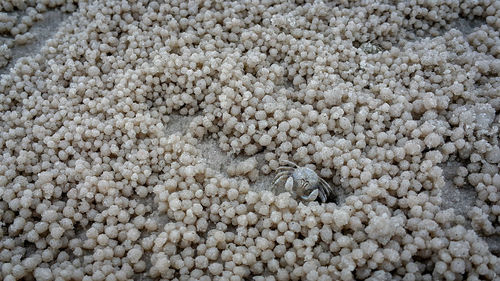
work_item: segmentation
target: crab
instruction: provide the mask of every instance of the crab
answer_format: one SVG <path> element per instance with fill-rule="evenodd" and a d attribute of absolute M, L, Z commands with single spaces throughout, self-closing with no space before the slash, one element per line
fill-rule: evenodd
<path fill-rule="evenodd" d="M 326 202 L 328 197 L 333 193 L 333 189 L 326 181 L 316 174 L 316 172 L 309 168 L 299 166 L 291 161 L 283 160 L 282 163 L 286 165 L 278 167 L 278 172 L 273 181 L 273 187 L 275 188 L 280 181 L 286 179 L 285 186 L 285 190 L 292 194 L 296 194 L 302 199 L 306 201 L 314 201 L 319 197 L 322 203 Z"/>

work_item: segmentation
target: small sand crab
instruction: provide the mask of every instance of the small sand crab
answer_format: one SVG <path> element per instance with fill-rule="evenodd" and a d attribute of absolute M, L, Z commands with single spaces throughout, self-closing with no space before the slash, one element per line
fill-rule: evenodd
<path fill-rule="evenodd" d="M 361 43 L 360 49 L 364 51 L 367 54 L 375 54 L 381 52 L 383 49 L 379 46 L 370 42 L 366 42 L 362 44 Z"/>
<path fill-rule="evenodd" d="M 278 168 L 278 173 L 273 181 L 273 188 L 282 180 L 286 178 L 285 189 L 287 191 L 298 196 L 304 200 L 309 201 L 313 201 L 319 198 L 322 202 L 326 202 L 328 197 L 333 193 L 333 190 L 329 184 L 312 170 L 306 167 L 301 167 L 292 162 L 284 160 L 282 161 L 285 165 Z"/>

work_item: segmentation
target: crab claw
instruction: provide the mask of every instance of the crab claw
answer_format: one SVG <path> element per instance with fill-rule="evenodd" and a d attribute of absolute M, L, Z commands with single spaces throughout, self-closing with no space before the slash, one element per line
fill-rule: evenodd
<path fill-rule="evenodd" d="M 292 192 L 293 188 L 293 178 L 291 177 L 289 177 L 286 182 L 285 185 L 285 190 L 289 192 Z"/>
<path fill-rule="evenodd" d="M 308 196 L 301 196 L 301 198 L 307 201 L 312 201 L 316 200 L 317 196 L 318 198 L 319 193 L 318 189 L 315 189 L 315 190 L 311 192 Z"/>

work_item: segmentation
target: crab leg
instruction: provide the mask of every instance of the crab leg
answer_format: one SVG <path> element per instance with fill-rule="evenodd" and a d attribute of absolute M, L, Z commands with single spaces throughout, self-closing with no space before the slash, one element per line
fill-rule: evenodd
<path fill-rule="evenodd" d="M 290 173 L 287 171 L 283 171 L 278 173 L 277 174 L 274 179 L 275 180 L 280 177 L 284 175 L 288 175 Z M 277 181 L 273 182 L 276 183 L 277 183 Z"/>
<path fill-rule="evenodd" d="M 292 192 L 293 188 L 293 177 L 289 177 L 286 182 L 285 185 L 285 190 L 289 192 Z"/>
<path fill-rule="evenodd" d="M 286 160 L 282 160 L 281 162 L 287 165 L 294 166 L 292 167 L 297 168 L 300 167 L 296 164 L 290 161 Z"/>
<path fill-rule="evenodd" d="M 277 187 L 276 184 L 285 177 L 287 176 L 285 175 L 281 175 L 281 176 L 275 179 L 272 184 L 272 190 L 276 190 Z"/>
<path fill-rule="evenodd" d="M 330 191 L 326 188 L 324 186 L 320 186 L 319 188 L 320 192 L 321 193 L 319 194 L 324 196 L 320 196 L 322 200 L 322 202 L 326 202 L 328 198 L 330 195 Z"/>
<path fill-rule="evenodd" d="M 333 191 L 331 187 L 324 179 L 320 178 L 320 183 L 322 184 L 326 191 L 329 196 Z"/>
<path fill-rule="evenodd" d="M 276 185 L 279 181 L 288 175 L 287 173 L 283 172 L 281 173 L 279 173 L 274 179 L 272 185 Z"/>
<path fill-rule="evenodd" d="M 284 170 L 289 171 L 296 169 L 294 167 L 282 166 L 281 166 L 276 169 L 280 171 Z"/>
<path fill-rule="evenodd" d="M 322 203 L 326 202 L 327 198 L 327 196 L 326 196 L 324 191 L 321 189 L 320 190 L 319 195 L 320 199 L 322 202 Z"/>

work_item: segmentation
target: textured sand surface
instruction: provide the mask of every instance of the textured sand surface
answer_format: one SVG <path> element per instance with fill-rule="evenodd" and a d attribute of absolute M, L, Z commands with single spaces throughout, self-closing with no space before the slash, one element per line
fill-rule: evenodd
<path fill-rule="evenodd" d="M 362 255 L 364 250 L 364 258 L 370 260 L 369 258 L 366 258 L 366 252 L 371 250 L 367 250 L 361 246 L 362 241 L 374 241 L 379 244 L 380 250 L 385 246 L 388 248 L 395 249 L 396 246 L 388 244 L 384 241 L 383 238 L 371 233 L 377 232 L 377 231 L 368 230 L 366 233 L 361 234 L 362 231 L 355 227 L 348 228 L 353 222 L 349 221 L 349 224 L 346 223 L 346 226 L 335 227 L 335 223 L 332 223 L 332 229 L 334 230 L 334 235 L 339 234 L 332 239 L 335 240 L 345 241 L 341 239 L 351 239 L 356 242 L 338 242 L 341 245 L 329 246 L 325 239 L 325 243 L 321 242 L 318 237 L 322 237 L 324 228 L 320 227 L 320 219 L 322 213 L 332 214 L 332 217 L 337 218 L 336 214 L 340 214 L 338 217 L 341 218 L 343 213 L 340 212 L 347 212 L 346 210 L 356 204 L 351 202 L 365 203 L 365 200 L 369 201 L 366 205 L 373 204 L 370 206 L 370 210 L 365 212 L 370 214 L 366 216 L 371 217 L 371 219 L 363 218 L 367 220 L 362 222 L 362 228 L 365 229 L 368 228 L 367 225 L 370 225 L 371 229 L 373 229 L 375 223 L 372 222 L 378 219 L 385 222 L 385 219 L 387 219 L 387 224 L 390 225 L 397 226 L 399 222 L 396 223 L 398 215 L 402 215 L 394 204 L 389 204 L 388 201 L 383 201 L 387 199 L 383 199 L 382 196 L 378 197 L 373 195 L 373 202 L 372 199 L 366 199 L 366 194 L 375 194 L 382 191 L 371 191 L 362 190 L 362 187 L 353 189 L 350 186 L 353 182 L 341 177 L 340 169 L 334 169 L 332 164 L 329 168 L 323 164 L 327 161 L 316 161 L 316 163 L 311 163 L 315 161 L 314 156 L 308 155 L 310 161 L 307 164 L 316 169 L 320 173 L 320 169 L 325 176 L 329 173 L 334 175 L 326 176 L 326 180 L 332 186 L 335 194 L 335 198 L 332 198 L 331 202 L 320 207 L 316 207 L 320 205 L 315 203 L 311 203 L 311 206 L 305 207 L 303 204 L 308 204 L 303 202 L 297 201 L 301 205 L 289 207 L 294 215 L 307 224 L 308 222 L 305 218 L 316 217 L 318 224 L 318 234 L 315 236 L 319 242 L 308 248 L 302 245 L 297 246 L 292 243 L 287 243 L 287 246 L 285 250 L 286 253 L 293 252 L 295 256 L 295 252 L 297 252 L 297 261 L 296 264 L 300 263 L 300 270 L 297 270 L 288 260 L 287 256 L 277 252 L 284 250 L 280 248 L 277 250 L 270 249 L 273 250 L 273 253 L 276 255 L 270 258 L 267 261 L 265 257 L 257 255 L 257 264 L 261 258 L 264 262 L 264 269 L 260 270 L 257 265 L 255 267 L 236 261 L 237 267 L 231 264 L 227 265 L 227 263 L 224 266 L 228 267 L 224 269 L 224 272 L 230 272 L 232 269 L 235 272 L 215 274 L 219 269 L 209 268 L 208 266 L 198 265 L 206 262 L 204 260 L 201 261 L 193 259 L 194 268 L 202 269 L 204 273 L 210 271 L 210 274 L 204 275 L 203 276 L 208 276 L 207 278 L 214 278 L 214 276 L 220 275 L 230 279 L 230 276 L 232 273 L 239 276 L 243 275 L 243 278 L 252 278 L 253 276 L 263 276 L 263 278 L 269 278 L 269 280 L 277 276 L 279 277 L 277 279 L 308 279 L 320 276 L 329 276 L 333 278 L 342 278 L 346 280 L 373 278 L 373 280 L 389 280 L 390 278 L 401 279 L 403 278 L 403 280 L 430 280 L 431 276 L 438 279 L 451 278 L 452 280 L 460 280 L 462 277 L 461 273 L 453 272 L 453 274 L 451 273 L 450 268 L 452 268 L 454 265 L 451 265 L 452 257 L 450 257 L 450 265 L 446 268 L 450 274 L 446 274 L 436 273 L 436 270 L 433 269 L 438 267 L 437 265 L 442 260 L 446 261 L 447 258 L 442 258 L 443 253 L 437 251 L 431 255 L 432 257 L 422 258 L 428 256 L 430 246 L 420 248 L 418 254 L 415 254 L 414 259 L 410 259 L 408 263 L 400 266 L 403 268 L 400 272 L 396 269 L 393 268 L 398 262 L 393 262 L 393 265 L 386 265 L 384 261 L 374 265 L 372 264 L 370 266 L 360 265 L 360 263 L 353 262 L 352 253 L 358 253 L 354 251 L 357 249 L 362 249 Z M 256 159 L 257 163 L 256 168 L 251 170 L 257 170 L 258 173 L 258 177 L 254 178 L 251 173 L 245 173 L 238 177 L 233 177 L 237 179 L 237 183 L 232 183 L 227 186 L 225 184 L 222 184 L 223 187 L 217 186 L 219 189 L 224 189 L 224 191 L 217 196 L 213 196 L 221 199 L 214 199 L 206 206 L 200 203 L 205 208 L 203 209 L 204 212 L 210 213 L 205 222 L 208 221 L 208 228 L 204 232 L 209 233 L 206 237 L 200 234 L 201 240 L 196 240 L 197 242 L 193 242 L 193 249 L 196 249 L 196 243 L 203 244 L 200 241 L 206 242 L 207 245 L 211 243 L 213 248 L 221 247 L 219 243 L 223 243 L 222 240 L 218 240 L 220 235 L 217 231 L 224 233 L 240 233 L 241 230 L 242 236 L 255 238 L 255 242 L 251 242 L 259 247 L 260 241 L 255 237 L 252 237 L 253 234 L 248 234 L 255 229 L 259 229 L 259 237 L 261 236 L 271 240 L 274 236 L 267 231 L 261 230 L 267 228 L 262 225 L 274 220 L 272 219 L 272 214 L 274 211 L 270 211 L 267 213 L 264 211 L 262 213 L 259 213 L 259 210 L 253 208 L 258 208 L 254 206 L 262 206 L 258 204 L 269 200 L 270 203 L 268 204 L 277 213 L 287 208 L 276 208 L 275 206 L 279 200 L 275 199 L 266 199 L 267 195 L 259 195 L 258 203 L 247 203 L 248 210 L 236 211 L 236 216 L 234 216 L 234 219 L 224 219 L 224 215 L 218 215 L 218 212 L 212 211 L 210 206 L 216 205 L 223 209 L 224 201 L 230 202 L 227 205 L 229 206 L 231 204 L 232 207 L 225 206 L 224 208 L 234 208 L 235 209 L 244 204 L 240 204 L 243 197 L 248 201 L 253 201 L 247 198 L 250 197 L 244 187 L 248 183 L 250 191 L 256 191 L 256 192 L 270 190 L 275 173 L 275 172 L 271 163 L 272 161 L 277 161 L 278 159 L 285 159 L 282 155 L 289 155 L 289 160 L 295 160 L 292 157 L 297 152 L 296 148 L 285 153 L 286 149 L 283 149 L 283 146 L 277 145 L 273 148 L 266 148 L 265 145 L 261 146 L 257 144 L 253 146 L 258 147 L 257 152 L 244 153 L 245 145 L 242 145 L 239 147 L 230 141 L 235 139 L 239 141 L 239 136 L 235 136 L 229 133 L 227 141 L 219 138 L 223 130 L 221 126 L 230 121 L 222 122 L 222 125 L 219 125 L 220 131 L 216 133 L 207 133 L 210 130 L 210 126 L 203 125 L 204 120 L 202 120 L 205 117 L 210 115 L 201 109 L 200 112 L 190 115 L 175 108 L 171 114 L 165 114 L 168 115 L 168 118 L 159 120 L 164 120 L 162 131 L 160 135 L 167 140 L 172 148 L 172 156 L 175 154 L 175 144 L 187 145 L 182 148 L 176 159 L 177 162 L 182 163 L 180 153 L 188 155 L 187 157 L 192 157 L 193 160 L 192 163 L 196 163 L 196 164 L 192 164 L 193 169 L 201 169 L 197 165 L 202 165 L 204 170 L 203 175 L 206 179 L 198 184 L 206 189 L 207 184 L 213 184 L 216 185 L 214 182 L 219 182 L 218 184 L 231 177 L 228 175 L 228 166 L 235 165 L 253 157 Z M 180 207 L 178 208 L 172 207 L 177 204 L 181 205 L 180 201 L 176 199 L 172 199 L 171 201 L 161 197 L 166 195 L 161 195 L 161 191 L 155 189 L 153 192 L 153 186 L 161 186 L 160 183 L 143 188 L 148 191 L 148 196 L 135 196 L 144 191 L 139 190 L 144 185 L 147 186 L 147 184 L 129 183 L 134 186 L 134 195 L 128 197 L 132 200 L 136 200 L 138 204 L 151 207 L 148 209 L 145 207 L 144 218 L 152 221 L 150 223 L 143 223 L 141 227 L 136 228 L 141 231 L 136 242 L 124 242 L 126 239 L 118 243 L 124 243 L 124 248 L 126 248 L 125 254 L 123 255 L 119 265 L 116 265 L 110 272 L 115 272 L 115 269 L 121 268 L 122 272 L 112 277 L 117 279 L 110 279 L 110 280 L 116 280 L 126 275 L 129 278 L 132 278 L 136 280 L 149 280 L 161 277 L 166 279 L 178 278 L 181 280 L 183 275 L 187 276 L 189 272 L 182 269 L 182 266 L 176 267 L 174 260 L 178 258 L 177 256 L 184 258 L 183 265 L 189 263 L 189 258 L 186 258 L 186 256 L 191 256 L 195 257 L 197 255 L 190 252 L 186 248 L 190 248 L 184 245 L 180 246 L 180 241 L 177 245 L 179 248 L 176 248 L 175 251 L 167 247 L 174 247 L 174 246 L 167 246 L 168 242 L 159 250 L 152 246 L 155 243 L 160 244 L 160 242 L 156 242 L 162 239 L 162 230 L 164 230 L 163 233 L 168 233 L 168 234 L 164 234 L 165 237 L 172 237 L 179 233 L 173 234 L 177 229 L 183 229 L 181 224 L 175 224 L 175 222 L 183 221 L 182 219 L 178 219 L 178 212 L 184 212 L 182 215 L 187 217 L 188 211 Z M 500 263 L 497 259 L 500 254 L 500 235 L 499 235 L 499 225 L 498 214 L 494 214 L 496 211 L 491 211 L 493 209 L 493 204 L 491 206 L 485 208 L 492 213 L 483 216 L 483 221 L 480 222 L 472 222 L 470 212 L 477 204 L 478 200 L 481 201 L 479 204 L 489 205 L 483 202 L 490 202 L 492 199 L 480 200 L 477 190 L 469 182 L 467 179 L 468 175 L 462 177 L 465 178 L 465 183 L 461 186 L 459 186 L 454 181 L 461 177 L 458 172 L 459 167 L 467 167 L 472 161 L 466 161 L 459 157 L 462 152 L 451 153 L 450 159 L 436 165 L 442 169 L 442 179 L 444 179 L 444 185 L 441 187 L 439 185 L 441 184 L 437 183 L 434 185 L 439 186 L 435 188 L 433 187 L 433 190 L 439 189 L 439 194 L 441 201 L 440 204 L 433 204 L 438 206 L 440 211 L 443 211 L 447 209 L 453 209 L 453 223 L 448 225 L 440 222 L 440 227 L 443 227 L 442 233 L 446 233 L 451 242 L 450 233 L 456 230 L 453 225 L 462 225 L 479 239 L 478 241 L 483 241 L 487 243 L 488 250 L 482 253 L 486 256 L 486 252 L 490 255 L 489 264 L 485 261 L 484 263 L 486 268 L 490 267 L 490 272 L 487 274 L 477 275 L 478 272 L 484 269 L 476 269 L 479 268 L 479 265 L 470 265 L 464 266 L 465 269 L 465 273 L 462 272 L 464 281 L 468 276 L 478 277 L 480 281 L 484 278 L 489 280 L 498 280 L 500 277 L 497 275 L 499 268 L 494 268 L 495 266 L 500 266 Z M 43 14 L 44 16 L 43 20 L 34 23 L 29 31 L 34 35 L 34 39 L 26 45 L 15 45 L 11 48 L 11 58 L 8 64 L 0 69 L 0 75 L 4 74 L 6 76 L 20 59 L 22 60 L 23 57 L 34 57 L 36 54 L 41 54 L 41 49 L 48 39 L 55 38 L 54 36 L 58 30 L 61 34 L 64 34 L 61 28 L 62 28 L 72 20 L 77 20 L 69 15 L 57 9 L 51 9 Z M 102 237 L 97 235 L 103 235 L 103 230 L 96 226 L 92 226 L 91 220 L 88 225 L 79 225 L 74 227 L 72 234 L 70 236 L 73 238 L 77 237 L 82 240 L 80 242 L 87 240 L 92 240 L 94 244 L 98 245 L 97 247 L 103 251 L 98 253 L 106 256 L 105 251 L 105 248 L 114 245 L 111 243 L 108 245 L 105 242 L 95 242 L 100 240 L 96 237 Z M 82 260 L 82 264 L 79 263 L 67 267 L 69 269 L 72 266 L 76 268 L 87 266 L 83 271 L 82 276 L 78 275 L 74 279 L 78 279 L 84 275 L 92 276 L 89 268 L 92 268 L 92 262 L 94 262 L 94 267 L 101 269 L 104 263 L 99 255 L 91 253 L 93 244 L 86 249 L 86 246 L 79 245 L 77 248 L 84 249 L 79 258 Z M 452 26 L 458 29 L 464 37 L 471 33 L 478 32 L 478 30 L 482 25 L 486 25 L 484 19 L 474 19 L 461 18 L 456 20 Z M 493 62 L 490 66 L 490 72 L 487 71 L 482 73 L 484 77 L 473 86 L 477 87 L 479 89 L 483 86 L 481 82 L 489 85 L 498 85 L 498 72 L 500 69 L 494 70 Z M 139 148 L 140 145 L 127 152 L 128 154 L 125 158 L 130 161 L 127 162 L 129 164 L 134 161 L 134 165 L 142 167 L 143 163 L 141 162 L 140 150 L 147 150 L 151 156 L 152 152 L 143 147 Z M 498 126 L 499 119 L 498 102 L 500 100 L 500 94 L 498 94 L 498 88 L 495 94 L 488 96 L 488 101 L 491 98 L 492 108 L 495 108 L 494 120 L 487 125 L 493 127 Z M 472 167 L 472 170 L 477 173 L 484 172 L 485 174 L 489 173 L 494 174 L 496 170 L 497 176 L 498 176 L 498 163 L 485 164 L 485 167 L 480 168 Z M 404 254 L 401 254 L 405 248 L 406 242 L 400 242 L 400 241 L 405 241 L 409 236 L 397 237 L 399 234 L 389 231 L 384 228 L 385 226 L 380 226 L 380 232 L 388 231 L 390 236 L 394 235 L 393 239 L 398 241 L 401 245 L 398 257 L 401 254 L 402 257 Z M 11 223 L 3 224 L 3 237 L 0 235 L 0 239 L 3 239 L 0 245 L 5 249 L 9 248 L 7 241 L 8 237 L 17 236 L 9 234 L 10 225 L 15 223 Z M 303 225 L 300 231 L 297 231 L 297 239 L 302 241 L 300 243 L 308 244 L 309 238 L 307 235 L 312 235 L 311 232 L 314 232 L 313 230 L 308 232 L 304 230 L 306 227 Z M 56 276 L 56 272 L 60 273 L 60 268 L 64 268 L 64 266 L 57 267 L 57 262 L 45 262 L 40 265 L 40 267 L 52 269 L 52 275 L 49 276 Z M 254 213 L 258 213 L 259 223 L 254 224 L 255 227 L 252 230 L 248 230 L 251 227 L 245 228 L 247 226 L 247 221 L 252 219 L 248 217 L 248 212 Z M 413 231 L 412 235 L 419 231 L 426 232 L 429 235 L 429 231 L 423 230 L 426 227 L 421 227 L 422 228 L 417 230 L 418 227 L 412 226 L 410 222 L 405 226 L 406 232 L 411 233 Z M 13 272 L 7 265 L 4 270 L 0 268 L 1 277 L 6 277 L 13 278 Z M 287 92 L 288 99 L 297 102 L 307 103 L 307 98 L 295 96 Z M 105 208 L 102 204 L 93 202 L 92 206 L 96 206 L 94 210 L 98 213 L 104 214 L 104 211 L 108 212 L 107 206 Z M 179 194 L 173 197 L 190 197 L 178 190 L 169 189 L 169 187 L 165 187 L 165 190 L 168 190 L 169 196 L 172 196 L 173 193 Z M 408 221 L 413 215 L 414 217 L 420 217 L 414 214 L 419 212 L 418 208 L 417 209 L 408 208 L 408 210 L 404 210 L 404 214 L 408 216 Z M 23 260 L 38 250 L 32 245 L 19 259 Z M 0 46 L 10 40 L 13 40 L 13 37 L 8 35 L 0 35 Z M 498 146 L 498 136 L 488 136 L 488 140 L 492 146 Z M 427 145 L 427 148 L 418 152 L 421 156 L 438 146 L 433 144 Z M 190 180 L 196 179 L 195 182 L 200 182 L 196 177 L 186 176 L 187 179 L 182 183 L 187 185 L 192 184 L 197 185 L 198 183 L 191 183 Z M 322 257 L 320 253 L 322 250 L 333 253 L 333 257 L 328 256 L 327 262 L 321 259 L 327 259 Z M 65 258 L 70 260 L 76 257 L 71 254 L 68 257 L 57 254 L 58 252 L 56 250 L 54 253 L 54 259 L 59 256 L 62 261 Z M 230 255 L 244 256 L 243 250 L 236 249 L 236 245 Z M 382 260 L 388 261 L 393 257 L 392 253 L 383 252 Z M 490 186 L 499 186 L 499 183 L 494 182 L 498 177 L 491 176 L 492 179 L 487 179 L 486 182 L 490 181 Z M 90 164 L 91 162 L 86 163 L 85 169 L 81 168 L 81 174 L 87 173 L 88 171 L 92 170 L 92 167 L 86 164 Z M 189 173 L 183 170 L 186 167 L 183 163 L 175 173 L 178 174 Z M 296 87 L 294 89 L 301 93 L 305 92 L 304 89 L 299 90 L 299 87 L 296 85 L 291 85 L 293 81 L 288 81 L 290 88 Z M 342 263 L 344 266 L 337 266 L 336 270 L 327 266 L 334 262 Z M 276 153 L 271 161 L 266 160 L 266 153 L 268 152 Z M 487 226 L 483 226 L 488 223 L 486 221 L 492 222 L 493 233 L 486 233 L 491 230 L 487 230 Z M 0 259 L 3 258 L 3 262 L 6 263 L 8 253 L 2 256 L 2 247 L 0 247 Z M 212 262 L 221 262 L 222 249 L 219 258 L 212 261 L 210 258 L 207 260 L 207 263 L 212 264 Z M 47 272 L 38 271 L 38 277 L 42 279 L 47 276 Z M 235 197 L 237 199 L 228 199 L 229 197 L 233 197 L 232 195 L 229 195 L 230 190 L 237 190 Z M 315 275 L 307 275 L 306 269 L 310 267 L 312 272 L 317 272 L 318 276 Z M 472 250 L 470 256 L 455 256 L 454 259 L 460 259 L 460 258 L 472 259 Z M 0 146 L 3 151 L 0 151 L 0 155 L 2 152 L 7 151 L 6 145 L 3 144 L 7 142 L 4 141 L 0 143 L 2 146 Z M 420 238 L 419 234 L 410 239 L 414 239 L 414 244 L 411 242 L 407 244 L 415 245 L 418 244 L 417 237 Z M 202 128 L 204 131 L 201 137 L 196 136 L 196 130 Z M 345 274 L 341 267 L 350 268 L 352 266 L 357 269 L 349 269 L 350 272 Z M 103 224 L 109 223 L 110 226 L 116 223 L 109 219 L 103 219 L 104 222 Z M 392 275 L 384 275 L 384 266 L 389 269 Z M 195 279 L 200 277 L 202 273 L 195 272 L 191 277 Z M 1 114 L 5 114 L 5 116 L 10 116 L 6 112 L 9 112 L 9 109 L 3 108 Z M 196 142 L 192 151 L 186 147 L 193 142 Z M 300 213 L 300 208 L 303 207 L 304 213 L 303 218 L 296 214 Z M 415 205 L 421 205 L 420 214 L 423 208 L 425 213 L 425 203 L 419 203 Z M 186 102 L 187 103 L 180 107 L 189 108 L 191 107 L 192 103 Z M 438 196 L 437 193 L 429 196 L 428 201 L 435 203 L 434 199 L 429 199 L 430 197 Z M 134 207 L 130 207 L 131 211 L 126 211 L 131 213 L 130 216 L 134 217 Z M 168 169 L 174 169 L 174 168 L 166 168 L 162 171 L 167 174 L 172 171 Z M 381 214 L 386 212 L 394 216 L 388 218 Z M 226 237 L 224 243 L 230 244 L 229 241 L 237 241 L 234 239 L 232 240 Z M 354 120 L 356 115 L 358 112 L 354 112 L 351 116 L 346 116 L 346 118 L 351 117 Z M 97 276 L 94 274 L 94 280 L 105 280 L 101 279 L 101 275 Z M 271 228 L 277 230 L 279 223 L 273 224 Z M 484 88 L 484 92 L 495 92 L 495 90 Z M 481 134 L 477 134 L 470 138 L 479 138 L 475 141 L 480 139 Z M 474 152 L 471 154 L 480 152 L 476 152 L 482 150 L 480 148 L 477 148 L 479 145 L 476 146 Z M 1 206 L 5 208 L 3 211 L 5 214 L 7 211 L 7 203 Z M 311 259 L 309 264 L 307 251 L 311 252 Z M 162 271 L 162 266 L 170 267 L 170 270 Z M 482 96 L 477 99 L 484 103 L 486 99 Z M 344 260 L 343 256 L 341 261 L 340 256 L 345 254 L 350 256 Z M 168 257 L 168 266 L 166 261 L 167 259 L 164 253 L 175 252 L 167 255 Z M 77 164 L 73 163 L 71 164 L 76 172 L 77 168 Z M 130 234 L 134 231 L 129 229 L 129 234 L 125 234 L 133 237 L 135 234 Z M 134 121 L 137 122 L 134 126 L 140 127 L 141 121 Z M 306 249 L 303 257 L 300 257 L 302 249 Z M 494 55 L 488 54 L 493 60 L 498 61 L 498 55 L 496 59 L 493 59 Z M 265 249 L 267 245 L 264 245 L 267 242 L 262 242 L 262 249 Z M 286 105 L 293 107 L 296 104 L 291 102 Z M 135 224 L 137 222 L 130 219 L 130 225 Z M 348 158 L 342 166 L 348 166 Z M 357 213 L 365 211 L 363 208 L 359 208 Z M 147 126 L 154 127 L 153 123 L 147 123 Z M 289 271 L 290 275 L 286 275 L 282 271 Z M 441 238 L 446 236 L 440 234 L 435 234 Z M 250 144 L 259 142 L 252 139 Z M 94 235 L 92 231 L 96 230 L 99 234 Z M 376 48 L 380 48 L 383 45 L 381 42 Z M 123 264 L 130 263 L 129 267 L 123 266 Z M 432 143 L 432 140 L 426 141 L 425 144 Z M 61 38 L 66 38 L 61 35 L 57 40 L 62 40 Z M 390 124 L 385 125 L 387 130 L 390 127 Z M 245 217 L 240 220 L 237 219 L 238 215 L 241 217 Z M 470 238 L 470 241 L 476 241 L 476 238 Z M 29 266 L 25 266 L 26 271 L 29 271 Z M 447 115 L 443 113 L 440 113 L 440 117 Z M 496 84 L 492 82 L 496 76 Z M 243 242 L 239 244 L 235 242 L 233 244 L 244 245 Z M 147 106 L 155 107 L 157 105 L 151 105 L 152 103 Z M 422 156 L 421 158 L 432 157 L 432 156 Z M 180 200 L 184 202 L 192 199 Z M 180 232 L 187 231 L 185 227 L 184 230 L 180 230 Z M 177 244 L 172 240 L 170 244 Z M 25 276 L 32 276 L 33 274 L 30 273 Z M 439 144 L 439 149 L 441 149 L 442 143 Z M 205 250 L 196 250 L 205 253 Z M 463 240 L 457 239 L 457 242 L 461 242 Z M 371 269 L 365 270 L 367 267 L 372 267 Z M 221 98 L 220 103 L 222 104 L 224 102 Z M 176 202 L 174 204 L 173 200 L 179 201 L 179 203 Z M 276 262 L 274 263 L 270 261 L 275 259 Z M 420 104 L 423 107 L 425 101 Z M 463 103 L 463 101 L 457 102 L 457 104 Z M 117 171 L 119 168 L 114 168 L 114 171 Z M 355 198 L 354 200 L 352 196 L 360 196 Z M 420 216 L 421 218 L 425 217 L 425 214 Z M 472 148 L 464 149 L 465 150 L 472 150 Z M 51 238 L 48 236 L 47 241 L 49 241 Z M 210 239 L 214 240 L 215 242 L 210 242 Z M 10 15 L 18 12 L 11 12 Z M 165 241 L 172 238 L 165 238 Z M 149 243 L 150 246 L 143 246 Z M 16 251 L 11 249 L 13 254 Z M 3 270 L 8 273 L 3 273 L 1 272 Z M 12 265 L 14 258 L 10 262 Z M 5 172 L 3 170 L 0 170 L 1 173 Z M 5 117 L 6 120 L 11 117 Z M 141 135 L 140 133 L 137 133 L 137 136 Z M 137 261 L 134 261 L 138 255 Z M 122 171 L 120 172 L 126 174 L 127 173 Z M 295 250 L 291 249 L 296 246 Z M 335 256 L 339 257 L 338 261 Z M 498 43 L 498 35 L 496 38 Z M 294 221 L 298 218 L 294 217 Z M 155 224 L 154 228 L 151 224 Z M 24 233 L 22 237 L 26 237 Z M 138 250 L 140 248 L 140 256 Z M 422 272 L 421 276 L 418 272 Z M 443 43 L 443 48 L 446 48 Z M 478 66 L 478 68 L 481 69 L 481 66 Z M 484 159 L 481 159 L 484 164 Z M 125 163 L 122 163 L 125 168 Z M 279 214 L 281 219 L 282 214 Z M 186 236 L 179 235 L 185 238 Z M 16 257 L 12 254 L 9 255 Z M 374 50 L 380 52 L 380 50 Z M 88 70 L 90 73 L 92 70 Z M 180 101 L 182 98 L 178 98 Z M 81 181 L 84 181 L 82 177 Z M 472 183 L 474 180 L 470 180 Z M 222 259 L 226 259 L 224 256 Z M 471 140 L 470 142 L 475 143 Z M 199 202 L 203 201 L 200 199 Z M 110 95 L 111 95 L 111 90 L 110 90 Z M 310 229 L 315 229 L 312 227 Z M 203 231 L 198 231 L 198 232 L 203 232 Z M 450 120 L 452 119 L 447 117 Z M 69 246 L 66 249 L 69 249 Z M 496 30 L 498 32 L 498 28 Z"/>

